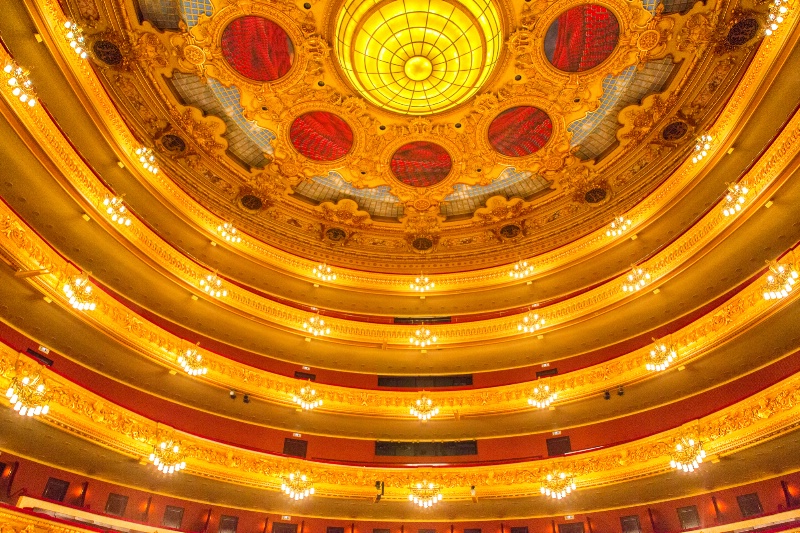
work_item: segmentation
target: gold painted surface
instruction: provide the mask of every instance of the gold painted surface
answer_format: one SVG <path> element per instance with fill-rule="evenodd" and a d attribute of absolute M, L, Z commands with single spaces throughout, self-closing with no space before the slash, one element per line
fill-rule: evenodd
<path fill-rule="evenodd" d="M 199 54 L 203 54 L 202 73 L 213 75 L 225 83 L 233 83 L 234 78 L 221 74 L 224 65 L 214 66 L 213 59 L 215 55 L 210 53 L 216 45 L 206 37 L 222 29 L 224 22 L 242 11 L 237 11 L 223 16 L 223 12 L 241 8 L 229 5 L 216 11 L 213 19 L 201 21 L 202 29 L 198 26 L 192 29 L 191 35 L 205 34 L 201 41 L 176 41 L 174 36 L 159 34 L 145 28 L 131 26 L 127 30 L 137 32 L 139 43 L 149 43 L 155 54 L 174 46 L 183 46 L 182 50 L 191 51 L 177 57 L 196 58 L 190 63 L 196 66 L 200 58 Z M 790 32 L 786 31 L 776 39 L 762 44 L 746 76 L 739 85 L 733 99 L 728 104 L 726 111 L 713 128 L 716 138 L 724 140 L 726 136 L 734 127 L 736 116 L 745 112 L 748 101 L 757 91 L 757 80 L 763 76 L 780 51 L 782 39 L 787 39 Z M 211 234 L 221 221 L 196 204 L 163 176 L 139 176 L 155 187 L 186 215 Z M 299 277 L 307 277 L 313 266 L 310 262 L 278 252 L 252 239 L 246 239 L 234 249 L 290 271 Z M 694 52 L 719 44 L 711 34 L 718 16 L 694 9 L 687 20 L 691 22 L 692 31 L 688 30 L 689 26 L 677 32 L 682 35 L 681 46 L 692 44 Z M 499 284 L 508 284 L 506 270 L 497 268 L 476 274 L 448 275 L 437 281 L 437 285 L 443 293 L 454 289 L 460 291 Z M 336 283 L 361 290 L 390 291 L 404 292 L 408 279 L 344 271 Z M 77 78 L 91 96 L 92 102 L 104 111 L 100 117 L 105 117 L 107 113 L 116 113 L 94 72 L 85 65 L 77 65 L 68 54 L 65 59 L 77 74 Z M 609 242 L 601 231 L 580 240 L 576 245 L 549 255 L 556 265 L 563 265 L 574 259 L 597 251 Z M 649 52 L 659 47 L 652 43 L 655 33 L 667 31 L 659 26 L 674 18 L 659 16 L 642 26 L 629 10 L 624 12 L 625 20 L 639 25 L 634 32 L 626 35 L 639 36 L 636 40 L 636 55 L 645 47 Z M 670 106 L 678 102 L 673 98 L 644 105 L 642 111 L 646 116 L 636 122 L 637 139 L 652 133 L 654 122 L 666 118 Z M 405 222 L 414 236 L 421 233 L 431 235 L 435 243 L 446 244 L 439 237 L 442 227 L 435 217 L 431 218 L 428 214 L 411 211 Z M 525 215 L 530 215 L 532 206 L 524 202 L 513 209 L 502 206 L 493 210 L 493 214 L 485 219 L 479 219 L 481 224 L 496 224 L 514 221 Z M 341 211 L 343 217 L 353 211 L 331 204 L 316 208 L 317 216 L 322 215 L 325 222 L 315 230 L 322 236 L 331 223 L 338 224 L 354 218 L 338 218 L 337 212 Z M 512 93 L 504 93 L 490 99 L 484 98 L 475 104 L 485 110 L 495 112 L 516 104 Z M 420 122 L 403 132 L 447 140 L 450 136 L 435 124 L 428 122 Z M 636 208 L 633 219 L 636 226 L 646 223 L 646 219 L 668 201 L 663 195 L 657 199 L 655 207 L 646 203 Z M 352 112 L 352 119 L 361 124 L 362 111 L 356 103 L 348 100 L 337 106 L 337 112 L 344 113 L 344 119 L 349 120 L 348 112 Z M 48 26 L 56 27 L 60 15 L 57 8 L 43 0 L 37 4 L 48 19 Z M 267 172 L 260 176 L 260 186 L 274 191 L 287 190 L 286 186 L 280 186 Z M 353 234 L 362 234 L 368 226 L 350 226 L 345 222 L 345 231 L 348 236 L 347 242 L 353 244 L 357 241 L 363 242 L 363 237 L 352 239 Z M 662 189 L 668 189 L 670 194 L 677 194 L 689 181 L 669 180 Z M 170 68 L 168 62 L 157 63 L 153 56 L 148 61 L 153 72 L 167 72 Z M 427 208 L 439 204 L 434 199 L 413 198 L 413 205 Z M 520 38 L 514 41 L 521 55 L 528 53 L 529 40 Z M 124 8 L 104 9 L 104 16 L 124 18 Z M 546 272 L 550 267 L 546 258 L 537 267 L 537 272 Z M 703 168 L 690 169 L 686 165 L 679 173 L 694 175 Z M 726 68 L 718 69 L 720 76 L 732 72 L 733 64 L 729 64 Z M 174 116 L 192 115 L 191 110 L 182 111 L 175 107 Z M 164 161 L 172 172 L 180 172 L 180 165 L 173 165 L 168 161 Z M 568 173 L 576 177 L 589 175 L 572 168 Z M 291 108 L 297 107 L 297 112 L 303 112 L 307 109 L 295 101 Z M 360 215 L 362 222 L 373 228 L 372 222 Z M 124 139 L 126 132 L 117 132 L 112 129 L 113 134 Z M 250 8 L 254 13 L 261 9 L 258 4 L 253 4 Z M 281 169 L 281 176 L 288 177 L 294 174 Z M 613 64 L 619 63 L 625 54 L 621 52 Z M 447 247 L 453 246 L 458 239 L 450 239 Z M 122 21 L 117 20 L 115 24 L 133 24 L 126 20 Z M 643 17 L 641 8 L 635 8 L 634 12 Z M 620 118 L 625 129 L 626 119 L 623 113 Z M 355 170 L 360 167 L 354 162 L 349 167 Z M 659 43 L 663 44 L 663 33 L 659 33 Z M 319 59 L 321 65 L 325 56 L 325 51 Z M 313 98 L 320 100 L 320 94 L 313 94 Z M 704 24 L 697 25 L 697 20 L 705 20 Z M 618 47 L 630 53 L 633 49 Z M 644 46 L 640 41 L 649 41 L 648 46 Z M 299 227 L 311 227 L 302 222 Z M 254 109 L 258 103 L 255 99 L 252 104 Z M 370 270 L 369 264 L 362 264 L 366 269 Z M 676 45 L 673 39 L 668 46 Z M 194 127 L 195 132 L 203 129 Z M 298 167 L 293 161 L 290 166 Z M 274 17 L 284 16 L 279 13 Z M 383 239 L 387 244 L 390 240 Z M 719 84 L 719 79 L 713 83 Z M 165 92 L 163 86 L 160 91 Z M 535 8 L 541 10 L 542 6 Z"/>
<path fill-rule="evenodd" d="M 681 438 L 691 437 L 701 442 L 710 459 L 727 455 L 793 431 L 800 420 L 800 375 L 795 375 L 725 409 L 684 425 L 637 441 L 573 456 L 512 464 L 470 467 L 456 466 L 405 468 L 357 467 L 315 462 L 272 455 L 225 445 L 180 432 L 130 412 L 71 383 L 45 369 L 43 373 L 46 386 L 53 391 L 54 400 L 49 413 L 41 420 L 62 430 L 132 458 L 142 458 L 149 454 L 155 442 L 166 437 L 179 439 L 186 454 L 187 467 L 184 473 L 270 490 L 280 490 L 281 475 L 298 470 L 307 474 L 313 481 L 317 497 L 370 498 L 374 495 L 374 479 L 385 480 L 387 500 L 407 500 L 407 485 L 421 476 L 441 486 L 446 500 L 470 500 L 470 485 L 479 486 L 482 496 L 498 498 L 538 495 L 540 481 L 549 471 L 567 471 L 575 476 L 579 490 L 609 485 L 669 471 L 670 452 Z M 25 372 L 31 362 L 4 345 L 0 347 L 0 386 L 7 387 L 10 380 L 17 372 Z M 8 406 L 5 397 L 1 405 Z"/>

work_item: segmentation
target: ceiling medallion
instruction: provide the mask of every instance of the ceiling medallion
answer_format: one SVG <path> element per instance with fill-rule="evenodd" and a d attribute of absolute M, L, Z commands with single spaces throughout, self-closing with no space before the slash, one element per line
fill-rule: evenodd
<path fill-rule="evenodd" d="M 408 499 L 419 506 L 424 508 L 428 508 L 441 501 L 442 501 L 443 497 L 438 486 L 434 483 L 424 480 L 411 485 L 409 489 L 410 493 Z"/>
<path fill-rule="evenodd" d="M 36 373 L 32 377 L 26 376 L 21 379 L 14 377 L 6 394 L 12 409 L 20 415 L 32 417 L 33 416 L 46 415 L 49 411 L 49 407 L 48 403 L 51 399 L 52 395 L 46 388 L 43 382 L 40 374 Z"/>
<path fill-rule="evenodd" d="M 539 330 L 545 323 L 545 318 L 540 318 L 539 314 L 530 309 L 521 319 L 517 326 L 518 331 L 526 333 L 532 333 Z"/>
<path fill-rule="evenodd" d="M 490 0 L 346 0 L 340 10 L 336 21 L 334 45 L 336 57 L 347 78 L 359 93 L 370 102 L 383 109 L 409 115 L 421 115 L 444 111 L 464 102 L 476 93 L 490 76 L 501 51 L 502 39 L 500 15 Z"/>
<path fill-rule="evenodd" d="M 765 300 L 775 300 L 785 298 L 792 290 L 794 285 L 797 281 L 799 273 L 793 265 L 784 265 L 774 261 L 768 262 L 769 268 L 769 272 L 766 278 L 766 283 L 763 290 L 763 296 Z"/>
<path fill-rule="evenodd" d="M 533 266 L 526 261 L 520 260 L 512 266 L 512 267 L 509 271 L 509 276 L 515 279 L 522 279 L 532 274 L 534 270 Z"/>
<path fill-rule="evenodd" d="M 528 404 L 541 409 L 548 408 L 557 397 L 557 392 L 551 392 L 549 385 L 539 385 L 534 388 L 531 395 L 528 399 Z"/>
<path fill-rule="evenodd" d="M 670 464 L 671 467 L 684 472 L 691 472 L 697 469 L 706 456 L 706 452 L 702 447 L 702 443 L 691 438 L 683 438 L 675 447 Z"/>
<path fill-rule="evenodd" d="M 634 266 L 631 271 L 626 277 L 621 289 L 625 292 L 635 292 L 643 288 L 651 279 L 651 275 L 645 270 L 643 268 Z"/>
<path fill-rule="evenodd" d="M 415 330 L 413 334 L 409 339 L 410 344 L 417 347 L 425 348 L 436 342 L 437 342 L 438 337 L 432 333 L 430 329 L 423 327 Z"/>
<path fill-rule="evenodd" d="M 103 205 L 106 209 L 106 212 L 112 221 L 125 226 L 130 226 L 132 222 L 127 209 L 123 203 L 123 199 L 121 197 L 113 196 L 106 196 L 103 201 Z"/>
<path fill-rule="evenodd" d="M 746 200 L 746 196 L 750 190 L 745 186 L 737 183 L 735 184 L 728 184 L 728 188 L 723 201 L 723 207 L 722 212 L 725 217 L 731 216 L 740 211 Z"/>
<path fill-rule="evenodd" d="M 188 348 L 179 355 L 177 361 L 187 374 L 191 376 L 206 375 L 209 369 L 203 364 L 202 355 L 194 348 Z"/>
<path fill-rule="evenodd" d="M 183 470 L 186 466 L 184 454 L 180 451 L 180 443 L 171 439 L 162 442 L 153 448 L 153 452 L 149 455 L 149 461 L 159 468 L 157 469 L 166 474 L 171 474 Z"/>
<path fill-rule="evenodd" d="M 301 500 L 315 493 L 315 490 L 311 481 L 306 475 L 297 471 L 288 474 L 288 476 L 282 477 L 282 481 L 281 490 L 288 495 L 290 499 L 297 500 Z"/>
<path fill-rule="evenodd" d="M 541 494 L 548 496 L 554 499 L 562 499 L 576 489 L 576 484 L 573 477 L 564 472 L 550 473 L 542 480 L 540 490 Z"/>
<path fill-rule="evenodd" d="M 204 291 L 212 297 L 219 298 L 227 296 L 228 292 L 224 285 L 223 280 L 215 273 L 209 274 L 199 280 L 199 285 Z"/>
<path fill-rule="evenodd" d="M 671 342 L 665 343 L 654 339 L 654 345 L 649 354 L 649 360 L 646 364 L 646 369 L 649 371 L 655 371 L 657 372 L 665 370 L 669 366 L 671 362 L 677 358 L 677 347 Z"/>
<path fill-rule="evenodd" d="M 96 296 L 94 292 L 94 288 L 89 281 L 88 275 L 77 275 L 69 278 L 63 287 L 63 291 L 68 299 L 71 306 L 77 310 L 82 311 L 91 311 L 96 309 Z"/>

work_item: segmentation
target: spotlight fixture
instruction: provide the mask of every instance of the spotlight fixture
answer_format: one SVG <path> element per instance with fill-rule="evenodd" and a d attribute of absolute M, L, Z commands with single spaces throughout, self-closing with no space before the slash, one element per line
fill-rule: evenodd
<path fill-rule="evenodd" d="M 159 471 L 168 474 L 178 472 L 186 467 L 185 458 L 180 449 L 180 443 L 169 439 L 171 440 L 163 441 L 158 445 L 153 447 L 153 451 L 149 457 L 150 462 L 157 466 Z"/>
<path fill-rule="evenodd" d="M 434 289 L 435 283 L 422 273 L 421 275 L 416 277 L 414 281 L 409 284 L 410 289 L 417 292 L 425 292 Z"/>
<path fill-rule="evenodd" d="M 622 289 L 625 292 L 635 292 L 643 288 L 651 279 L 651 275 L 645 270 L 643 268 L 634 266 L 631 271 L 627 276 L 623 284 Z"/>
<path fill-rule="evenodd" d="M 654 339 L 654 345 L 649 354 L 649 360 L 646 364 L 646 369 L 650 371 L 656 371 L 656 372 L 665 370 L 677 356 L 677 347 L 670 342 L 662 342 Z"/>
<path fill-rule="evenodd" d="M 692 162 L 696 164 L 708 155 L 708 151 L 711 147 L 711 142 L 713 141 L 713 137 L 708 134 L 702 134 L 696 141 L 692 158 Z"/>
<path fill-rule="evenodd" d="M 320 280 L 324 282 L 329 282 L 337 280 L 337 275 L 335 271 L 329 266 L 325 263 L 323 263 L 318 265 L 312 270 L 312 274 Z"/>
<path fill-rule="evenodd" d="M 554 499 L 562 499 L 576 489 L 576 484 L 573 477 L 564 472 L 555 472 L 553 473 L 548 473 L 546 477 L 542 480 L 540 490 L 541 494 L 548 496 Z"/>
<path fill-rule="evenodd" d="M 603 394 L 603 398 L 606 400 L 610 400 L 611 397 L 610 392 L 609 390 L 605 390 Z"/>
<path fill-rule="evenodd" d="M 225 222 L 217 227 L 217 231 L 220 236 L 226 241 L 232 243 L 240 243 L 242 239 L 237 230 L 231 223 Z"/>
<path fill-rule="evenodd" d="M 65 283 L 63 287 L 63 291 L 72 307 L 80 311 L 92 311 L 96 309 L 96 295 L 87 275 L 80 274 L 70 277 Z"/>
<path fill-rule="evenodd" d="M 788 0 L 773 0 L 770 5 L 769 12 L 767 18 L 767 26 L 765 30 L 765 35 L 770 36 L 775 32 L 784 21 L 785 16 L 788 12 Z"/>
<path fill-rule="evenodd" d="M 432 333 L 430 329 L 423 327 L 419 327 L 421 328 L 416 329 L 413 334 L 409 338 L 409 342 L 413 345 L 422 348 L 429 346 L 432 344 L 437 342 L 438 337 Z"/>
<path fill-rule="evenodd" d="M 617 393 L 618 396 L 623 396 L 624 394 L 624 389 L 622 385 L 621 384 L 618 388 Z"/>
<path fill-rule="evenodd" d="M 311 481 L 306 475 L 298 471 L 289 474 L 282 478 L 281 490 L 288 495 L 290 499 L 297 500 L 301 500 L 315 493 L 315 490 Z"/>
<path fill-rule="evenodd" d="M 611 223 L 609 225 L 606 231 L 606 235 L 609 237 L 615 237 L 621 235 L 628 230 L 632 223 L 632 221 L 623 216 L 615 216 Z"/>
<path fill-rule="evenodd" d="M 80 27 L 70 20 L 64 22 L 65 33 L 65 37 L 69 45 L 81 59 L 85 59 L 88 57 L 88 53 L 85 47 L 85 38 Z"/>
<path fill-rule="evenodd" d="M 527 399 L 529 405 L 542 409 L 549 407 L 552 402 L 557 398 L 557 392 L 551 392 L 549 385 L 541 385 L 534 387 L 531 397 Z"/>
<path fill-rule="evenodd" d="M 527 277 L 531 275 L 534 271 L 534 267 L 527 262 L 528 261 L 520 260 L 513 265 L 509 271 L 509 276 L 515 279 L 522 279 Z"/>
<path fill-rule="evenodd" d="M 4 66 L 3 71 L 7 79 L 6 82 L 11 89 L 11 94 L 19 99 L 21 103 L 26 103 L 31 107 L 37 105 L 32 83 L 28 77 L 28 72 L 12 61 L 8 61 Z"/>
<path fill-rule="evenodd" d="M 793 264 L 785 265 L 772 261 L 768 262 L 769 268 L 769 272 L 766 278 L 766 283 L 763 289 L 763 296 L 765 300 L 775 300 L 784 298 L 791 292 L 798 278 L 798 272 Z"/>
<path fill-rule="evenodd" d="M 410 414 L 416 417 L 423 422 L 426 422 L 439 413 L 439 407 L 435 404 L 431 398 L 427 397 L 424 391 L 421 395 L 410 408 Z"/>
<path fill-rule="evenodd" d="M 32 376 L 14 377 L 6 393 L 6 395 L 13 410 L 22 416 L 26 416 L 30 417 L 49 414 L 49 402 L 52 398 L 51 392 L 47 390 L 39 373 L 36 373 Z"/>
<path fill-rule="evenodd" d="M 112 196 L 106 196 L 103 201 L 103 205 L 106 209 L 106 213 L 112 221 L 125 226 L 130 226 L 132 222 L 127 209 L 123 202 L 122 197 Z"/>
<path fill-rule="evenodd" d="M 224 297 L 228 295 L 228 292 L 224 285 L 223 280 L 215 273 L 213 274 L 208 274 L 200 279 L 199 285 L 206 293 L 213 297 L 218 298 Z"/>
<path fill-rule="evenodd" d="M 229 397 L 233 400 L 235 400 L 237 396 L 237 394 L 235 390 L 230 390 L 229 393 Z"/>
<path fill-rule="evenodd" d="M 706 456 L 706 452 L 702 447 L 702 443 L 691 438 L 683 438 L 676 444 L 670 464 L 671 467 L 684 472 L 691 472 L 698 469 L 703 460 Z"/>
<path fill-rule="evenodd" d="M 324 319 L 320 315 L 318 311 L 305 320 L 302 325 L 303 329 L 314 336 L 322 336 L 330 334 L 330 328 L 325 325 Z"/>
<path fill-rule="evenodd" d="M 746 200 L 746 196 L 749 190 L 746 186 L 737 183 L 735 184 L 728 184 L 728 188 L 724 199 L 722 212 L 725 217 L 732 216 L 741 209 Z"/>
<path fill-rule="evenodd" d="M 149 171 L 153 174 L 158 174 L 159 168 L 155 156 L 152 150 L 145 147 L 141 147 L 137 149 L 136 148 L 135 153 L 139 162 L 145 170 Z"/>
<path fill-rule="evenodd" d="M 545 319 L 540 317 L 539 315 L 532 310 L 529 310 L 521 319 L 517 326 L 518 331 L 527 333 L 531 333 L 539 330 L 545 323 Z"/>
<path fill-rule="evenodd" d="M 436 503 L 442 501 L 443 497 L 438 486 L 434 483 L 424 480 L 422 481 L 411 485 L 408 500 L 424 508 L 432 507 Z"/>

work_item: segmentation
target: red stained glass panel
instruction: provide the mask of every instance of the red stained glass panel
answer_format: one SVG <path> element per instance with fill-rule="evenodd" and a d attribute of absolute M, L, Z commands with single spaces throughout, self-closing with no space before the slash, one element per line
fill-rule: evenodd
<path fill-rule="evenodd" d="M 415 187 L 427 187 L 437 184 L 446 178 L 450 172 L 452 165 L 452 159 L 445 149 L 438 145 L 427 141 L 416 141 L 404 145 L 395 152 L 390 162 L 391 169 L 395 177 L 404 184 Z"/>
<path fill-rule="evenodd" d="M 619 24 L 613 13 L 605 7 L 593 4 L 585 4 L 570 9 L 559 16 L 552 24 L 546 33 L 544 47 L 546 56 L 553 65 L 560 70 L 568 72 L 580 72 L 588 70 L 602 63 L 614 50 L 619 38 Z"/>
<path fill-rule="evenodd" d="M 540 109 L 532 106 L 523 106 L 509 109 L 502 112 L 491 123 L 488 130 L 488 139 L 493 148 L 502 154 L 511 157 L 522 157 L 535 153 L 546 144 L 552 134 L 552 122 L 548 115 Z"/>
<path fill-rule="evenodd" d="M 333 161 L 344 157 L 351 149 L 353 142 L 353 134 L 349 125 L 342 119 L 334 114 L 322 111 L 313 111 L 300 116 L 292 123 L 289 134 L 291 142 L 296 150 L 307 158 L 318 161 Z"/>
<path fill-rule="evenodd" d="M 265 18 L 254 16 L 245 16 L 232 21 L 223 31 L 221 44 L 223 57 L 234 70 L 243 76 L 252 80 L 262 82 L 274 81 L 282 77 L 290 70 L 294 57 L 294 47 L 286 32 L 277 24 Z"/>

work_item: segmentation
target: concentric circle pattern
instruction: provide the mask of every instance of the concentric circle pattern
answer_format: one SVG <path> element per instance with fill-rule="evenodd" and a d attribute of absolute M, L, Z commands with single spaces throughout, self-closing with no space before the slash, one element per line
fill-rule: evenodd
<path fill-rule="evenodd" d="M 544 46 L 545 54 L 553 66 L 560 70 L 568 72 L 582 72 L 595 67 L 609 57 L 614 50 L 619 39 L 619 22 L 611 11 L 605 7 L 594 4 L 586 4 L 571 8 L 558 17 L 547 30 Z"/>
<path fill-rule="evenodd" d="M 490 0 L 348 0 L 341 9 L 337 22 L 335 47 L 338 60 L 350 82 L 366 99 L 382 108 L 405 114 L 418 115 L 442 111 L 461 103 L 474 94 L 488 78 L 499 56 L 502 44 L 501 26 L 498 13 Z"/>
<path fill-rule="evenodd" d="M 333 161 L 344 157 L 351 149 L 353 142 L 353 133 L 349 125 L 341 118 L 331 113 L 320 111 L 313 111 L 300 116 L 292 123 L 289 134 L 291 142 L 296 150 L 307 158 L 317 161 Z"/>
<path fill-rule="evenodd" d="M 491 123 L 488 130 L 489 141 L 493 148 L 502 154 L 511 157 L 522 157 L 535 153 L 546 144 L 552 134 L 552 122 L 548 115 L 540 109 L 532 106 L 522 106 L 505 110 L 496 117 Z"/>
<path fill-rule="evenodd" d="M 407 185 L 415 187 L 427 187 L 435 185 L 445 179 L 450 172 L 452 165 L 451 157 L 444 148 L 434 143 L 423 141 L 418 141 L 406 144 L 399 148 L 392 157 L 390 165 L 393 174 L 398 180 Z"/>
<path fill-rule="evenodd" d="M 221 46 L 223 57 L 234 70 L 243 76 L 252 80 L 262 82 L 274 81 L 286 75 L 292 66 L 294 55 L 294 46 L 284 29 L 270 20 L 256 16 L 244 16 L 233 21 L 223 30 Z"/>

